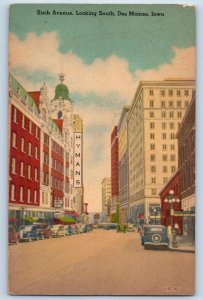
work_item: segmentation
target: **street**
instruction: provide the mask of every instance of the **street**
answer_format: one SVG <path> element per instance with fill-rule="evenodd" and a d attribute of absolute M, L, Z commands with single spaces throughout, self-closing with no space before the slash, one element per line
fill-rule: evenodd
<path fill-rule="evenodd" d="M 185 295 L 194 294 L 193 285 L 194 278 L 195 256 L 193 253 L 182 253 L 166 251 L 144 250 L 140 243 L 140 238 L 138 232 L 118 233 L 114 230 L 108 230 L 98 229 L 93 232 L 72 236 L 42 240 L 35 242 L 18 244 L 9 246 L 9 292 L 13 294 L 32 295 L 52 295 L 56 294 L 65 295 Z"/>

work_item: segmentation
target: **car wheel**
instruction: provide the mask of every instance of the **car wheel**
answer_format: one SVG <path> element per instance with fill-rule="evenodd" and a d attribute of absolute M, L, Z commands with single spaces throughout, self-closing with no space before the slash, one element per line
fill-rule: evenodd
<path fill-rule="evenodd" d="M 156 234 L 153 234 L 151 238 L 154 243 L 157 244 L 161 242 L 162 238 L 160 234 L 154 233 Z"/>

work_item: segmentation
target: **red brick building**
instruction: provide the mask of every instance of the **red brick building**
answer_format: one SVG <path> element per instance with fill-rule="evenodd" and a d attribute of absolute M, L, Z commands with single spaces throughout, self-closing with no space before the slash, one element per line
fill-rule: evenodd
<path fill-rule="evenodd" d="M 179 217 L 171 216 L 171 207 L 173 210 L 180 211 L 181 209 L 181 200 L 180 179 L 180 174 L 178 170 L 169 180 L 160 193 L 161 203 L 161 224 L 168 227 L 170 224 L 172 227 L 176 224 L 178 224 L 179 232 L 179 234 L 182 234 L 182 217 Z M 172 208 L 170 203 L 164 201 L 166 200 L 169 195 L 171 190 L 175 191 L 174 192 L 174 198 L 179 199 L 179 202 L 176 202 L 172 203 Z"/>

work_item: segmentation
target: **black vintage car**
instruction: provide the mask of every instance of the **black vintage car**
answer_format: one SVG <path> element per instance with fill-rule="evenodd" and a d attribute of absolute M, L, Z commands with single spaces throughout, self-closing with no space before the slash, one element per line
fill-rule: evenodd
<path fill-rule="evenodd" d="M 159 225 L 144 225 L 141 231 L 140 230 L 141 238 L 141 242 L 145 249 L 158 249 L 165 250 L 169 248 L 169 239 L 167 235 L 167 229 L 165 226 Z"/>

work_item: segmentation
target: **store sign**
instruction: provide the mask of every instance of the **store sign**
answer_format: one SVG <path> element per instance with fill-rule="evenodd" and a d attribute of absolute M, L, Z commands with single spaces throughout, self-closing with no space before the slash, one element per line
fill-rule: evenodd
<path fill-rule="evenodd" d="M 173 216 L 186 217 L 195 217 L 195 212 L 193 211 L 174 211 L 174 212 Z"/>
<path fill-rule="evenodd" d="M 82 133 L 74 133 L 74 143 L 75 141 L 74 147 L 75 145 L 74 154 L 74 187 L 82 187 Z"/>

